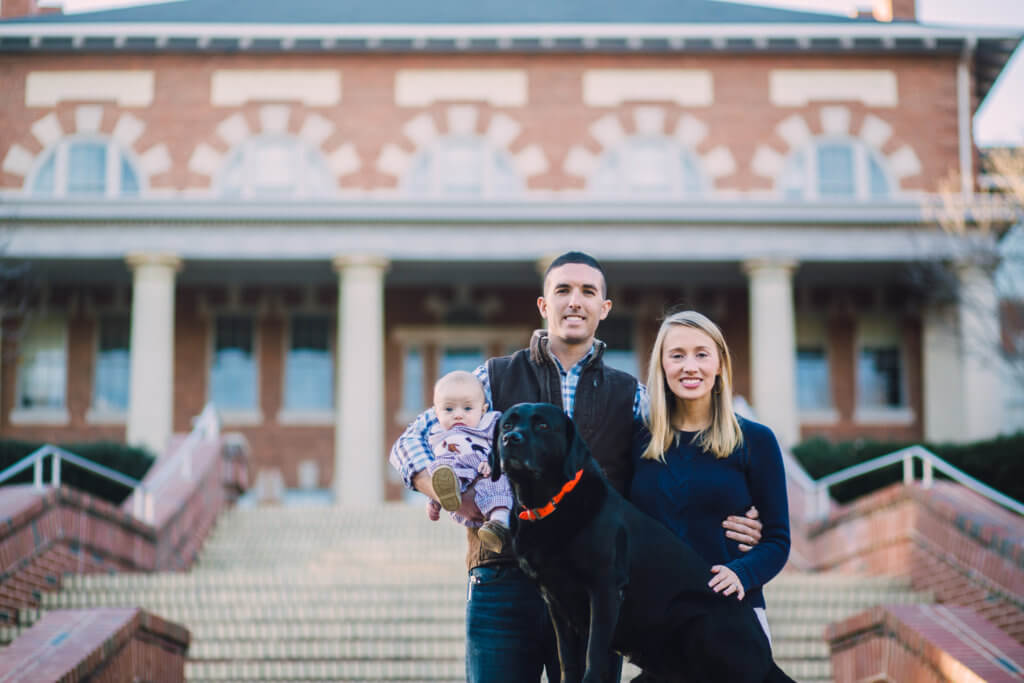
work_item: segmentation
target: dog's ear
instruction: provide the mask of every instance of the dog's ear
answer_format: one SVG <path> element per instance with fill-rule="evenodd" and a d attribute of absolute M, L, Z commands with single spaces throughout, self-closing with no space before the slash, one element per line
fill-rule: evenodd
<path fill-rule="evenodd" d="M 567 480 L 573 479 L 578 471 L 583 468 L 586 459 L 589 453 L 588 448 L 586 444 L 577 432 L 573 422 L 566 414 L 560 412 L 563 418 L 566 439 L 565 450 L 566 456 L 564 462 L 564 473 Z"/>
<path fill-rule="evenodd" d="M 491 448 L 488 458 L 488 462 L 491 472 L 490 479 L 495 482 L 501 477 L 501 461 L 499 449 L 501 440 L 501 428 L 502 418 L 499 418 L 494 427 Z"/>

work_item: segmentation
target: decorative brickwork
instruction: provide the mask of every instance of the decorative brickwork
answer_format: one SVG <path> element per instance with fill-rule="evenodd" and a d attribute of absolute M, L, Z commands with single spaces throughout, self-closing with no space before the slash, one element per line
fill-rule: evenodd
<path fill-rule="evenodd" d="M 126 681 L 150 681 L 154 683 L 172 683 L 184 681 L 185 656 L 190 640 L 190 634 L 185 628 L 137 608 L 99 608 L 87 610 L 60 610 L 47 613 L 43 619 L 0 654 L 0 683 L 12 683 L 16 681 L 51 681 L 57 683 L 69 683 L 86 680 L 98 683 L 122 683 Z"/>
<path fill-rule="evenodd" d="M 831 645 L 833 678 L 838 683 L 857 681 L 913 681 L 917 683 L 995 683 L 1003 681 L 1019 681 L 1024 670 L 1024 647 L 968 608 L 924 605 L 890 605 L 871 609 L 826 628 L 826 638 Z"/>
<path fill-rule="evenodd" d="M 154 494 L 154 524 L 146 524 L 129 513 L 135 503 L 131 497 L 119 508 L 82 492 L 66 488 L 37 492 L 30 486 L 6 486 L 0 502 L 0 624 L 22 621 L 21 609 L 38 607 L 41 592 L 59 589 L 62 574 L 113 571 L 181 570 L 190 567 L 217 517 L 248 485 L 247 446 L 235 436 L 225 436 L 219 440 L 197 444 L 192 456 L 192 475 L 188 478 L 163 473 L 171 458 L 160 459 L 144 479 Z"/>
<path fill-rule="evenodd" d="M 910 575 L 914 590 L 932 591 L 938 602 L 969 607 L 1020 642 L 1024 643 L 1024 548 L 1019 541 L 1024 524 L 1020 519 L 958 485 L 937 482 L 933 490 L 895 484 L 836 511 L 825 523 L 811 531 L 815 569 L 863 575 Z"/>

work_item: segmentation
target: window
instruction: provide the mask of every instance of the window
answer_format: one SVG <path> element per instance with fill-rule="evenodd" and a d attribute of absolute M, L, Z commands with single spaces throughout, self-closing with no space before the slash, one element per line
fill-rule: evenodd
<path fill-rule="evenodd" d="M 130 384 L 130 322 L 127 316 L 100 318 L 94 382 L 93 407 L 99 411 L 120 413 L 128 411 Z"/>
<path fill-rule="evenodd" d="M 219 180 L 220 193 L 225 197 L 267 199 L 320 197 L 332 194 L 337 186 L 319 150 L 308 146 L 296 138 L 286 135 L 259 135 L 240 143 L 229 156 Z"/>
<path fill-rule="evenodd" d="M 403 180 L 404 190 L 412 195 L 457 198 L 480 198 L 518 194 L 523 189 L 523 183 L 509 156 L 502 150 L 495 148 L 484 139 L 474 136 L 451 135 L 444 137 L 420 152 Z"/>
<path fill-rule="evenodd" d="M 56 317 L 29 319 L 20 347 L 17 405 L 19 409 L 34 410 L 59 410 L 65 408 L 67 375 L 66 362 L 66 352 L 67 336 L 65 319 Z"/>
<path fill-rule="evenodd" d="M 810 412 L 831 409 L 832 405 L 829 369 L 825 349 L 821 347 L 798 347 L 796 361 L 797 402 L 800 412 Z"/>
<path fill-rule="evenodd" d="M 860 141 L 834 140 L 826 139 L 817 141 L 809 146 L 794 153 L 789 159 L 779 180 L 779 188 L 786 199 L 827 199 L 844 198 L 869 199 L 884 197 L 890 193 L 890 182 L 876 154 Z"/>
<path fill-rule="evenodd" d="M 669 138 L 657 136 L 633 136 L 614 148 L 607 150 L 602 157 L 598 168 L 588 180 L 588 190 L 602 194 L 656 196 L 692 196 L 701 194 L 705 185 L 697 163 L 692 153 Z"/>
<path fill-rule="evenodd" d="M 443 346 L 440 353 L 438 378 L 458 369 L 470 372 L 474 370 L 486 360 L 484 349 L 478 346 Z"/>
<path fill-rule="evenodd" d="M 895 415 L 901 415 L 906 419 L 913 419 L 908 410 L 905 371 L 905 361 L 902 349 L 901 329 L 899 323 L 890 317 L 880 316 L 867 316 L 858 321 L 856 366 L 857 409 L 860 417 L 870 420 L 876 416 L 880 419 L 888 419 Z"/>
<path fill-rule="evenodd" d="M 425 372 L 422 351 L 417 347 L 411 347 L 406 349 L 403 365 L 402 410 L 406 415 L 416 415 L 424 410 L 424 376 Z"/>
<path fill-rule="evenodd" d="M 256 368 L 253 346 L 253 319 L 246 316 L 222 316 L 215 321 L 213 362 L 211 367 L 210 396 L 219 410 L 242 411 L 257 409 Z"/>
<path fill-rule="evenodd" d="M 599 337 L 606 345 L 603 360 L 607 366 L 627 372 L 635 377 L 639 377 L 639 370 L 633 340 L 633 322 L 631 318 L 623 316 L 615 316 L 608 318 L 600 323 L 598 333 Z"/>
<path fill-rule="evenodd" d="M 333 407 L 333 359 L 330 347 L 330 322 L 327 316 L 302 315 L 292 317 L 290 343 L 286 358 L 284 407 L 290 411 L 327 411 Z"/>
<path fill-rule="evenodd" d="M 797 315 L 796 326 L 797 345 L 796 356 L 796 387 L 798 411 L 809 420 L 817 422 L 835 419 L 831 385 L 830 368 L 827 350 L 827 329 L 825 321 L 822 316 L 802 312 Z"/>
<path fill-rule="evenodd" d="M 878 347 L 863 347 L 859 352 L 857 377 L 859 406 L 870 408 L 897 408 L 905 406 L 901 378 L 902 372 L 901 361 L 899 348 L 890 346 Z"/>
<path fill-rule="evenodd" d="M 30 181 L 31 193 L 38 195 L 65 197 L 102 197 L 135 196 L 140 192 L 139 176 L 133 163 L 116 144 L 101 138 L 72 138 L 60 142 L 46 154 Z"/>

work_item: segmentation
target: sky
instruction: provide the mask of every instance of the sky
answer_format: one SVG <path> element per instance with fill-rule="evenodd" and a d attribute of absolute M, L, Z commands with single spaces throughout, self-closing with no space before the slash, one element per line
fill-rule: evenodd
<path fill-rule="evenodd" d="M 981 146 L 1024 145 L 1024 47 L 1020 47 L 979 111 L 974 120 L 976 142 Z M 997 27 L 1024 32 L 1024 0 L 917 0 L 918 20 L 926 23 Z M 828 12 L 847 13 L 855 6 L 870 6 L 872 0 L 751 0 L 751 4 Z M 52 0 L 41 4 L 61 4 L 67 13 L 87 11 L 132 5 L 147 4 L 155 0 Z"/>

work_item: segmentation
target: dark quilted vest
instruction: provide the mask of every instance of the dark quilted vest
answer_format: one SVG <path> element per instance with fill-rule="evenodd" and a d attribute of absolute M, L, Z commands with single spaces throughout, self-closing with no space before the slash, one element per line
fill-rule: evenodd
<path fill-rule="evenodd" d="M 633 404 L 637 388 L 637 380 L 627 373 L 604 366 L 602 359 L 604 344 L 598 343 L 593 355 L 581 374 L 575 396 L 573 419 L 577 429 L 613 486 L 621 493 L 628 486 L 632 473 L 630 454 L 633 423 Z M 530 349 L 523 349 L 512 355 L 489 360 L 487 368 L 493 404 L 491 410 L 504 411 L 518 402 L 544 402 L 562 406 L 560 373 L 546 351 L 546 340 L 541 341 L 535 336 Z M 481 547 L 474 530 L 470 529 L 467 562 L 470 568 L 480 565 L 512 562 L 510 553 L 494 554 Z"/>

